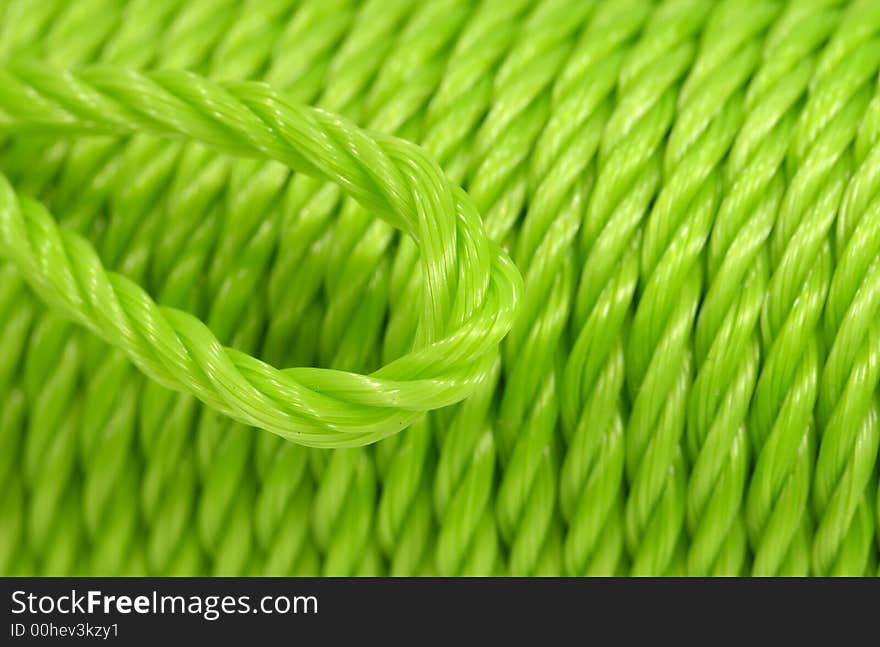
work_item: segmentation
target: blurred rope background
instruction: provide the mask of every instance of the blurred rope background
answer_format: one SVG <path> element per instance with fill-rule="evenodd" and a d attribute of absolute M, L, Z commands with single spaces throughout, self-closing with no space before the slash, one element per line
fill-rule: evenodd
<path fill-rule="evenodd" d="M 201 0 L 0 0 L 0 172 L 5 178 L 5 262 L 0 263 L 0 573 L 7 575 L 878 575 L 880 509 L 877 479 L 880 436 L 880 3 L 875 0 Z M 178 393 L 181 371 L 147 377 L 130 362 L 125 335 L 103 341 L 30 290 L 24 248 L 10 243 L 14 213 L 28 216 L 36 275 L 51 256 L 52 220 L 31 199 L 54 215 L 66 240 L 88 239 L 106 270 L 122 274 L 159 304 L 198 316 L 220 343 L 278 367 L 320 367 L 376 377 L 335 387 L 356 406 L 402 406 L 398 426 L 337 449 L 306 447 L 309 424 L 294 442 L 244 424 L 266 414 L 258 402 L 234 412 L 204 390 Z M 355 175 L 328 153 L 319 179 L 262 146 L 259 160 L 240 157 L 241 112 L 218 113 L 223 137 L 205 126 L 195 134 L 162 95 L 138 87 L 185 88 L 205 115 L 221 86 L 255 111 L 257 91 L 236 81 L 263 81 L 288 104 L 318 106 L 316 137 L 343 137 L 364 167 Z M 431 373 L 461 387 L 454 398 L 410 389 L 395 401 L 379 378 L 446 334 L 456 349 L 485 329 L 481 343 Z M 102 135 L 84 88 L 126 97 L 125 109 L 155 112 L 163 128 L 203 140 L 163 139 L 105 110 Z M 497 243 L 524 277 L 514 319 L 504 319 L 511 299 L 491 296 L 504 263 L 485 260 Z M 379 149 L 412 172 L 386 175 Z M 310 389 L 334 388 L 333 381 L 303 373 Z M 317 404 L 314 428 L 338 428 Z"/>

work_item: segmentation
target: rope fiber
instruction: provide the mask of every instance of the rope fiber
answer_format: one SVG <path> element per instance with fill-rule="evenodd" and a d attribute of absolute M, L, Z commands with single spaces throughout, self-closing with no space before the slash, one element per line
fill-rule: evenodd
<path fill-rule="evenodd" d="M 0 575 L 880 575 L 880 83 L 880 3 L 872 0 L 159 0 L 0 1 Z"/>

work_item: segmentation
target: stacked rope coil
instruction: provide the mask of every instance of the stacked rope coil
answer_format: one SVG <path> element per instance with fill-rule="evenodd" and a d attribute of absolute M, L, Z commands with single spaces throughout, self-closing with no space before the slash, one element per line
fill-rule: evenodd
<path fill-rule="evenodd" d="M 880 353 L 880 152 L 880 6 L 871 0 L 437 0 L 279 0 L 265 1 L 89 0 L 75 3 L 2 0 L 0 8 L 0 568 L 2 574 L 169 575 L 877 575 L 880 545 L 878 472 Z"/>

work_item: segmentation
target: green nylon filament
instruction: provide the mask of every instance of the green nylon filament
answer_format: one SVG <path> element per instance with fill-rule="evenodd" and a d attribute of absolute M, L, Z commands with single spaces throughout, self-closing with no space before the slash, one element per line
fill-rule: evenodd
<path fill-rule="evenodd" d="M 486 0 L 0 0 L 0 575 L 878 575 L 880 504 L 880 2 L 873 0 Z"/>

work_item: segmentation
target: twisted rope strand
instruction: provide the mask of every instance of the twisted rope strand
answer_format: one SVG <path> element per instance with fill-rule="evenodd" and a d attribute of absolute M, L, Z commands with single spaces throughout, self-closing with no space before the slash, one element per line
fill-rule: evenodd
<path fill-rule="evenodd" d="M 709 244 L 709 275 L 711 283 L 697 323 L 696 346 L 705 348 L 711 328 L 719 330 L 703 372 L 696 379 L 691 419 L 696 425 L 696 409 L 716 372 L 723 369 L 721 361 L 731 349 L 743 348 L 738 382 L 731 382 L 738 390 L 731 390 L 732 396 L 752 394 L 763 352 L 758 336 L 758 309 L 763 306 L 769 279 L 769 257 L 765 249 L 782 197 L 786 177 L 781 165 L 790 141 L 799 98 L 805 90 L 815 67 L 815 53 L 840 18 L 832 2 L 808 6 L 789 5 L 777 21 L 767 38 L 764 57 L 750 84 L 746 100 L 747 116 L 729 155 L 726 175 L 731 188 L 719 210 Z M 741 404 L 732 398 L 729 412 L 742 416 Z M 760 449 L 761 441 L 753 433 L 750 438 L 754 447 Z M 733 288 L 741 283 L 743 288 L 738 298 Z M 727 334 L 736 334 L 736 341 L 728 341 Z M 717 352 L 718 361 L 711 358 Z"/>
<path fill-rule="evenodd" d="M 880 211 L 877 205 L 880 45 L 880 12 L 874 0 L 541 0 L 441 0 L 210 0 L 193 4 L 172 0 L 0 0 L 0 413 L 0 572 L 7 574 L 453 575 L 524 574 L 862 575 L 876 573 L 880 519 L 878 401 Z M 518 309 L 519 278 L 502 245 L 525 277 Z"/>
<path fill-rule="evenodd" d="M 386 454 L 377 456 L 371 450 L 334 453 L 325 467 L 322 461 L 316 461 L 319 483 L 313 517 L 316 529 L 326 547 L 327 574 L 347 574 L 377 569 L 375 551 L 356 548 L 375 540 L 389 562 L 392 573 L 399 573 L 405 561 L 418 561 L 429 533 L 430 514 L 409 518 L 418 525 L 402 528 L 399 524 L 422 475 L 417 459 L 428 447 L 424 421 L 418 420 L 406 438 L 414 441 L 415 451 L 408 455 L 414 460 L 392 474 L 390 465 L 398 438 L 381 444 Z M 338 206 L 340 214 L 326 234 L 327 244 L 322 296 L 327 303 L 318 330 L 318 356 L 325 365 L 352 370 L 365 370 L 378 362 L 378 344 L 387 296 L 388 260 L 385 255 L 395 236 L 392 227 L 364 211 L 358 204 L 348 199 Z M 440 70 L 435 57 L 455 34 L 469 11 L 463 4 L 439 2 L 416 7 L 401 26 L 401 33 L 377 69 L 375 78 L 358 111 L 369 128 L 398 135 L 402 129 L 418 131 L 412 120 L 433 90 Z M 391 480 L 381 484 L 380 473 L 388 474 Z M 379 471 L 376 462 L 384 459 L 385 469 Z M 380 486 L 387 495 L 378 501 Z M 396 512 L 399 516 L 396 522 L 389 517 Z"/>
<path fill-rule="evenodd" d="M 872 231 L 877 225 L 870 202 L 876 180 L 874 155 L 866 150 L 875 142 L 880 98 L 875 85 L 873 98 L 862 118 L 854 147 L 858 167 L 854 172 L 840 205 L 835 238 L 837 263 L 831 281 L 825 308 L 825 339 L 829 349 L 819 388 L 817 423 L 821 434 L 813 487 L 813 501 L 818 523 L 813 542 L 812 567 L 815 574 L 864 575 L 868 567 L 874 523 L 870 510 L 869 483 L 874 473 L 880 441 L 877 428 L 876 390 L 878 382 L 876 294 L 874 265 L 877 259 L 876 236 Z M 846 52 L 876 48 L 879 9 L 874 3 L 858 3 L 846 18 L 839 39 L 831 44 L 840 61 Z"/>
<path fill-rule="evenodd" d="M 26 355 L 22 369 L 25 376 L 31 375 L 27 392 L 33 412 L 25 424 L 28 431 L 24 459 L 31 462 L 26 477 L 30 508 L 27 543 L 46 556 L 42 565 L 46 573 L 69 573 L 76 569 L 89 570 L 88 564 L 77 563 L 77 555 L 85 541 L 100 537 L 97 526 L 104 498 L 83 469 L 83 448 L 89 447 L 83 440 L 78 412 L 89 403 L 82 393 L 82 382 L 87 371 L 89 339 L 51 312 L 41 314 L 33 323 L 34 341 L 47 340 L 47 346 Z M 57 188 L 53 201 L 63 211 L 65 225 L 80 232 L 87 232 L 100 222 L 107 186 L 121 165 L 111 157 L 106 140 L 65 146 L 58 151 Z M 67 63 L 87 60 L 102 48 L 106 40 L 122 43 L 133 35 L 125 32 L 114 34 L 112 30 L 120 17 L 119 7 L 97 3 L 88 7 L 69 8 L 55 16 L 55 20 L 41 27 L 50 32 L 40 43 L 52 50 L 49 56 L 67 56 Z M 33 6 L 18 7 L 17 18 L 27 23 L 35 11 Z M 129 522 L 136 519 L 136 509 L 126 504 L 131 497 L 125 496 L 126 505 L 119 507 Z M 124 529 L 132 523 L 119 525 L 121 537 L 113 539 L 113 546 L 127 546 Z M 97 27 L 75 40 L 70 38 L 93 19 Z M 27 313 L 31 309 L 22 302 L 29 298 L 21 294 L 15 308 Z M 119 566 L 116 555 L 107 554 L 107 566 Z M 86 524 L 71 524 L 80 509 Z M 106 554 L 99 545 L 93 553 L 96 561 Z M 36 181 L 52 184 L 53 175 L 45 175 Z M 41 154 L 32 149 L 27 157 Z M 40 381 L 39 375 L 52 375 L 47 379 Z"/>
<path fill-rule="evenodd" d="M 500 374 L 500 362 L 495 362 L 485 385 L 450 416 L 435 415 L 432 421 L 437 438 L 438 454 L 432 496 L 438 528 L 433 566 L 440 575 L 501 573 L 503 560 L 497 526 L 492 509 L 493 480 L 496 473 L 496 445 L 488 417 L 493 392 Z M 468 143 L 490 107 L 494 81 L 509 47 L 522 32 L 527 33 L 521 22 L 529 9 L 528 2 L 485 3 L 457 44 L 441 84 L 428 109 L 425 146 L 456 179 L 464 180 L 470 167 Z M 415 248 L 402 240 L 392 271 L 390 297 L 392 308 L 385 338 L 384 351 L 386 357 L 399 355 L 409 337 L 414 309 L 406 306 L 412 291 Z"/>
<path fill-rule="evenodd" d="M 564 326 L 573 275 L 568 251 L 580 220 L 580 192 L 577 188 L 550 228 L 538 182 L 529 177 L 528 159 L 512 159 L 506 164 L 507 179 L 499 173 L 493 159 L 495 151 L 517 136 L 526 154 L 538 145 L 541 130 L 548 128 L 553 79 L 573 57 L 578 30 L 589 20 L 596 8 L 585 11 L 579 7 L 549 6 L 542 17 L 538 38 L 543 47 L 528 53 L 526 47 L 514 49 L 501 71 L 508 81 L 496 100 L 498 106 L 511 106 L 510 111 L 492 110 L 480 134 L 493 133 L 493 118 L 510 121 L 511 127 L 493 143 L 488 134 L 484 146 L 492 148 L 473 179 L 472 190 L 478 195 L 491 195 L 494 182 L 506 182 L 506 194 L 495 202 L 502 208 L 490 211 L 488 218 L 494 218 L 500 240 L 508 237 L 507 231 L 519 224 L 519 230 L 511 246 L 518 263 L 526 271 L 524 305 L 505 343 L 503 371 L 506 387 L 500 399 L 496 431 L 500 456 L 504 469 L 497 496 L 496 513 L 502 534 L 509 546 L 509 568 L 512 575 L 560 574 L 563 568 L 559 558 L 562 530 L 557 508 L 558 462 L 558 442 L 556 435 L 558 413 L 556 349 Z M 526 119 L 533 123 L 525 135 L 517 133 L 517 121 Z M 512 220 L 520 208 L 524 210 L 521 223 Z M 566 25 L 558 24 L 565 17 Z"/>
<path fill-rule="evenodd" d="M 93 541 L 112 542 L 104 549 L 96 548 L 95 553 L 115 556 L 120 565 L 101 564 L 93 567 L 91 572 L 119 572 L 125 562 L 133 572 L 143 573 L 147 568 L 147 549 L 139 542 L 138 509 L 128 503 L 137 495 L 140 467 L 131 446 L 138 422 L 137 399 L 143 379 L 121 352 L 106 353 L 102 343 L 96 354 L 102 357 L 87 373 L 89 398 L 83 406 L 88 413 L 81 435 L 89 440 L 89 452 L 83 452 L 82 462 L 87 475 L 84 503 L 91 506 Z M 144 283 L 151 261 L 153 241 L 161 224 L 160 201 L 181 156 L 180 146 L 166 147 L 163 142 L 147 137 L 135 137 L 122 154 L 124 168 L 119 180 L 121 188 L 112 207 L 101 252 L 105 266 L 118 269 L 136 283 Z M 150 24 L 171 19 L 170 29 L 181 23 L 200 30 L 204 19 L 192 22 L 191 14 L 168 15 L 169 10 L 158 3 L 145 9 L 154 12 L 147 16 L 139 5 L 130 5 L 130 14 L 123 17 L 122 25 L 140 24 L 144 31 L 131 30 L 131 39 L 148 38 L 162 27 Z M 147 44 L 130 43 L 113 38 L 103 51 L 113 53 L 108 62 L 124 66 L 116 57 L 126 55 L 134 59 L 127 66 L 134 66 L 137 61 L 150 62 L 143 54 L 149 50 Z M 180 39 L 156 54 L 159 62 L 176 58 L 192 41 L 185 31 L 177 29 Z M 219 49 L 238 32 L 233 30 L 214 32 Z M 190 60 L 186 63 L 193 69 L 200 69 L 211 62 Z M 217 4 L 206 9 L 223 10 L 225 5 Z M 184 502 L 188 499 L 182 489 L 177 491 Z M 229 24 L 238 24 L 233 14 Z M 156 499 L 151 510 L 155 514 Z"/>
<path fill-rule="evenodd" d="M 257 345 L 255 330 L 262 319 L 262 302 L 251 298 L 264 271 L 274 245 L 275 208 L 290 172 L 282 165 L 254 160 L 238 160 L 224 167 L 220 181 L 215 185 L 221 192 L 210 201 L 225 204 L 226 208 L 210 264 L 205 270 L 208 278 L 206 323 L 222 342 L 244 352 L 254 352 Z M 260 552 L 253 544 L 254 534 L 250 502 L 255 496 L 256 478 L 251 459 L 253 434 L 243 432 L 239 425 L 206 409 L 196 412 L 195 462 L 201 487 L 196 505 L 196 531 L 212 565 L 212 575 L 243 575 L 259 568 Z M 246 3 L 241 9 L 244 19 L 235 22 L 213 54 L 211 77 L 247 78 L 259 71 L 270 57 L 274 39 L 253 40 L 253 32 L 262 33 L 287 20 L 293 10 L 291 3 Z M 190 186 L 190 177 L 182 176 L 181 186 Z M 199 175 L 198 167 L 190 167 L 191 175 Z M 284 20 L 273 19 L 273 13 L 285 16 Z"/>
<path fill-rule="evenodd" d="M 600 151 L 600 170 L 590 206 L 584 241 L 595 240 L 600 252 L 593 261 L 613 270 L 615 256 L 635 253 L 642 241 L 641 222 L 657 187 L 661 139 L 670 126 L 677 85 L 694 54 L 693 36 L 707 16 L 706 3 L 665 2 L 654 10 L 638 43 L 626 58 L 620 73 L 620 100 L 606 127 Z M 630 489 L 625 506 L 625 535 L 634 573 L 666 573 L 678 538 L 680 522 L 676 505 L 681 499 L 676 493 L 682 469 L 672 464 L 673 456 L 667 452 L 675 447 L 676 420 L 656 418 L 659 412 L 649 411 L 662 403 L 672 413 L 677 400 L 669 391 L 670 387 L 681 393 L 682 384 L 660 377 L 637 378 L 648 368 L 644 357 L 638 366 L 633 360 L 637 340 L 647 347 L 653 337 L 635 329 L 629 333 L 630 348 L 625 350 L 631 394 L 635 400 L 627 423 L 625 465 Z M 624 306 L 636 285 L 626 279 L 628 260 L 621 262 L 621 278 L 629 283 L 614 287 L 614 300 Z M 587 285 L 582 278 L 576 316 L 583 322 L 591 300 L 600 295 L 586 293 Z M 679 361 L 664 365 L 667 370 L 688 368 Z M 651 267 L 650 257 L 642 253 L 642 266 Z M 595 382 L 595 390 L 609 387 L 604 380 Z M 649 443 L 649 431 L 656 427 L 654 443 Z M 646 313 L 645 301 L 640 302 L 637 312 Z M 608 322 L 619 330 L 620 318 Z M 584 272 L 592 269 L 589 257 Z M 608 243 L 617 248 L 609 255 Z M 666 450 L 665 456 L 655 454 Z"/>
<path fill-rule="evenodd" d="M 832 260 L 828 234 L 836 216 L 846 179 L 851 172 L 851 155 L 848 150 L 870 97 L 868 82 L 877 70 L 877 50 L 873 47 L 849 49 L 853 22 L 844 19 L 820 58 L 808 98 L 796 124 L 788 154 L 800 164 L 782 201 L 770 245 L 772 272 L 761 319 L 768 355 L 758 380 L 752 408 L 754 430 L 763 441 L 751 481 L 747 511 L 753 528 L 764 528 L 756 551 L 754 569 L 755 573 L 809 572 L 809 519 L 807 508 L 816 432 L 813 414 L 823 356 L 822 341 L 817 327 L 830 281 Z M 857 4 L 850 8 L 858 15 Z"/>
<path fill-rule="evenodd" d="M 320 569 L 318 552 L 307 531 L 315 490 L 308 468 L 308 454 L 304 449 L 267 434 L 259 434 L 255 450 L 260 481 L 254 524 L 258 542 L 266 553 L 264 574 L 318 574 Z M 349 20 L 354 18 L 354 11 L 349 2 L 333 8 L 323 1 L 300 6 L 295 26 L 289 28 L 287 36 L 292 44 L 311 35 L 315 60 L 309 66 L 300 61 L 288 61 L 283 58 L 269 71 L 267 78 L 285 88 L 288 94 L 313 102 L 322 86 L 302 73 L 309 69 L 329 69 L 335 57 L 332 46 L 345 32 L 339 28 L 341 11 L 349 11 Z M 313 356 L 301 353 L 300 344 L 293 344 L 290 352 L 276 351 L 272 346 L 275 330 L 281 331 L 277 338 L 287 344 L 288 338 L 299 332 L 295 326 L 274 326 L 285 318 L 274 298 L 288 310 L 300 300 L 286 290 L 275 294 L 269 291 L 268 308 L 272 313 L 264 343 L 264 354 L 268 357 L 277 352 L 277 362 L 313 361 Z M 296 181 L 294 177 L 285 192 L 282 221 L 289 211 L 286 206 Z M 289 251 L 282 248 L 270 271 L 274 272 Z M 284 235 L 285 229 L 281 227 L 277 234 L 282 246 L 288 239 Z"/>
<path fill-rule="evenodd" d="M 560 506 L 568 526 L 565 542 L 566 571 L 572 575 L 594 574 L 613 575 L 623 572 L 624 549 L 621 508 L 623 488 L 623 420 L 619 393 L 624 380 L 619 328 L 634 288 L 637 268 L 633 256 L 626 252 L 626 234 L 611 246 L 597 239 L 597 210 L 590 208 L 589 194 L 582 196 L 575 190 L 580 176 L 567 173 L 574 157 L 582 173 L 589 173 L 587 181 L 607 183 L 608 175 L 598 176 L 601 138 L 613 111 L 621 68 L 651 13 L 650 3 L 637 1 L 629 3 L 615 3 L 603 8 L 581 40 L 570 65 L 561 75 L 553 98 L 578 110 L 576 118 L 568 118 L 568 107 L 559 107 L 562 117 L 552 120 L 535 157 L 541 167 L 555 154 L 556 160 L 547 177 L 564 173 L 565 188 L 573 197 L 586 203 L 577 252 L 581 272 L 579 285 L 594 291 L 588 298 L 582 288 L 575 291 L 573 304 L 575 311 L 570 323 L 573 342 L 564 366 L 560 395 L 560 412 L 563 434 L 567 444 L 560 475 Z M 584 135 L 568 143 L 573 130 L 582 127 Z M 593 344 L 600 340 L 609 340 L 609 335 L 619 342 Z M 617 207 L 622 214 L 628 207 Z"/>
<path fill-rule="evenodd" d="M 189 391 L 227 415 L 308 444 L 323 445 L 364 443 L 400 430 L 414 419 L 414 413 L 449 404 L 466 396 L 480 380 L 482 357 L 495 346 L 509 327 L 518 288 L 517 274 L 505 256 L 482 238 L 474 209 L 461 190 L 450 189 L 441 175 L 415 147 L 386 137 L 372 139 L 325 112 L 293 107 L 264 86 L 231 83 L 226 91 L 192 75 L 172 72 L 143 75 L 96 69 L 76 76 L 37 66 L 3 71 L 2 122 L 123 134 L 134 129 L 172 134 L 183 132 L 227 151 L 272 157 L 296 168 L 335 179 L 363 203 L 415 238 L 422 246 L 426 290 L 423 347 L 367 377 L 323 369 L 290 369 L 282 372 L 232 349 L 223 350 L 209 330 L 192 316 L 170 309 L 159 309 L 140 288 L 118 275 L 105 275 L 94 251 L 80 238 L 57 231 L 45 211 L 26 201 L 21 209 L 7 182 L 4 191 L 4 252 L 18 263 L 45 298 L 74 318 L 120 345 L 140 368 L 164 385 Z M 449 268 L 440 242 L 429 234 L 441 215 L 454 210 L 458 218 L 443 230 L 472 251 Z M 85 271 L 98 272 L 85 295 L 77 276 Z M 404 166 L 423 185 L 409 186 L 394 161 Z M 451 363 L 465 357 L 480 358 L 465 370 Z M 214 114 L 224 114 L 223 122 L 215 121 Z M 492 268 L 491 276 L 476 270 Z M 454 293 L 442 284 L 455 284 Z M 98 303 L 114 305 L 105 311 Z"/>
<path fill-rule="evenodd" d="M 709 296 L 700 308 L 694 340 L 696 375 L 688 403 L 687 436 L 689 456 L 693 466 L 688 484 L 686 518 L 690 539 L 686 572 L 696 575 L 718 574 L 735 575 L 742 571 L 745 561 L 746 536 L 740 513 L 748 462 L 744 422 L 757 370 L 758 340 L 750 335 L 760 304 L 761 293 L 754 281 L 739 303 L 726 303 L 733 311 L 722 322 L 718 319 L 723 307 L 716 299 L 718 281 L 711 283 L 707 291 Z M 756 69 L 765 32 L 781 8 L 778 3 L 730 3 L 719 5 L 706 28 L 704 44 L 684 88 L 684 102 L 669 142 L 688 148 L 691 159 L 715 159 L 716 168 L 721 168 L 721 156 L 729 149 L 742 122 L 745 84 Z M 728 251 L 710 246 L 708 264 L 713 276 L 718 270 L 718 257 Z M 733 285 L 747 268 L 754 267 L 751 262 L 726 271 L 739 273 L 735 276 L 723 275 L 724 286 Z M 716 222 L 732 218 L 723 210 L 731 207 L 731 202 L 720 206 Z M 706 244 L 709 228 L 700 231 L 700 247 Z M 694 174 L 679 152 L 685 176 Z M 725 120 L 730 123 L 732 113 L 735 130 L 725 130 Z M 741 352 L 740 358 L 731 358 L 727 352 Z M 756 211 L 759 218 L 766 219 L 766 211 Z"/>

